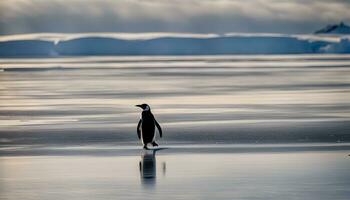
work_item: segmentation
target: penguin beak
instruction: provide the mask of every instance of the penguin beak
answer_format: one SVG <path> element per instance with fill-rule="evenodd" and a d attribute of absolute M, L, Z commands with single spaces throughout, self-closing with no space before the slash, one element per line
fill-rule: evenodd
<path fill-rule="evenodd" d="M 135 105 L 136 107 L 140 107 L 141 109 L 141 105 Z"/>

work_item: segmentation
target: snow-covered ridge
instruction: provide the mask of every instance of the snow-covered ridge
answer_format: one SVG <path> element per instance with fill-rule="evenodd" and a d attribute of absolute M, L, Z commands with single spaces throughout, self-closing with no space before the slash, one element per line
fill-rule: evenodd
<path fill-rule="evenodd" d="M 40 33 L 42 34 L 34 34 L 3 36 L 0 37 L 0 57 L 40 56 L 47 57 L 84 55 L 191 55 L 246 54 L 293 54 L 316 53 L 350 53 L 350 35 L 322 35 L 314 34 L 306 35 L 272 34 L 230 33 L 221 35 L 215 34 L 170 33 L 94 33 L 72 34 Z"/>

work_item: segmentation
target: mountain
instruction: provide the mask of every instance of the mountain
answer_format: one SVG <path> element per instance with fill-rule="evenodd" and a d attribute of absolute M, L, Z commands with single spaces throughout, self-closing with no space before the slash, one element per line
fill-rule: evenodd
<path fill-rule="evenodd" d="M 272 37 L 252 36 L 248 37 L 242 36 L 233 36 L 231 37 L 199 38 L 188 38 L 166 37 L 144 40 L 125 40 L 106 38 L 92 37 L 94 38 L 81 38 L 60 42 L 59 42 L 56 47 L 57 54 L 66 56 L 71 55 L 205 55 L 228 54 L 284 54 L 307 53 L 313 53 L 315 50 L 309 41 L 295 38 L 279 36 Z"/>
<path fill-rule="evenodd" d="M 0 57 L 10 57 L 31 56 L 53 56 L 55 53 L 55 49 L 54 51 L 55 46 L 53 42 L 38 40 L 15 40 L 13 41 L 8 41 L 0 42 Z"/>
<path fill-rule="evenodd" d="M 329 25 L 326 27 L 319 30 L 314 33 L 316 34 L 350 34 L 350 26 L 346 25 L 345 23 L 341 22 L 341 23 L 333 25 Z"/>
<path fill-rule="evenodd" d="M 322 53 L 350 53 L 350 41 L 348 36 L 335 36 L 329 37 L 321 35 L 298 35 L 276 34 L 234 34 L 211 37 L 205 37 L 201 38 L 188 36 L 184 37 L 176 36 L 166 36 L 144 39 L 129 39 L 95 35 L 86 37 L 77 37 L 65 40 L 46 41 L 37 39 L 23 40 L 0 41 L 0 57 L 30 57 L 34 56 L 47 57 L 70 56 L 82 56 L 87 55 L 91 56 L 98 55 L 214 55 L 237 54 L 289 54 Z"/>

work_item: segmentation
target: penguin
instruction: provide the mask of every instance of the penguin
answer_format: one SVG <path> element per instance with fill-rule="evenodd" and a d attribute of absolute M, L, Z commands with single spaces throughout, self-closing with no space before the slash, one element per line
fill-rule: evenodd
<path fill-rule="evenodd" d="M 158 145 L 155 141 L 156 136 L 155 131 L 155 126 L 158 129 L 160 137 L 162 137 L 162 130 L 159 124 L 156 120 L 151 112 L 150 106 L 146 104 L 143 104 L 139 105 L 134 105 L 143 109 L 142 114 L 137 126 L 137 132 L 138 138 L 142 141 L 144 149 L 148 149 L 147 144 L 151 143 L 154 146 L 158 146 Z"/>

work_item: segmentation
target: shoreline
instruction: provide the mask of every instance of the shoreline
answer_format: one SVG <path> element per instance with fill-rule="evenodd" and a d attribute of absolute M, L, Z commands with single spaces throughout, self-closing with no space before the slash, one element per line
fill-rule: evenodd
<path fill-rule="evenodd" d="M 345 151 L 350 151 L 350 143 L 296 143 L 291 144 L 184 144 L 170 144 L 160 145 L 159 148 L 150 148 L 150 150 L 143 150 L 141 146 L 133 145 L 91 145 L 59 146 L 53 146 L 23 145 L 4 147 L 0 148 L 0 157 L 34 156 L 129 156 L 138 155 L 144 151 L 148 151 L 152 152 L 154 150 L 158 152 L 162 155 L 187 154 L 216 154 L 220 153 L 225 154 L 254 153 L 287 153 L 308 152 Z"/>

